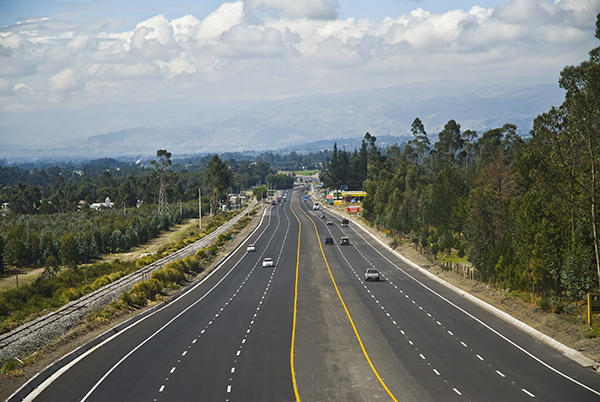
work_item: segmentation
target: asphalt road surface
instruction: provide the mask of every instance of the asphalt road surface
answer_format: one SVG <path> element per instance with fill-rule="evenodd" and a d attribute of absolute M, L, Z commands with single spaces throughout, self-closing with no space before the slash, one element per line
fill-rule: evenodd
<path fill-rule="evenodd" d="M 574 362 L 408 266 L 351 223 L 349 227 L 341 227 L 338 217 L 327 215 L 335 224 L 328 226 L 320 211 L 312 211 L 312 202 L 304 201 L 304 192 L 289 190 L 286 203 L 268 207 L 258 228 L 230 258 L 192 291 L 87 353 L 29 397 L 34 401 L 439 401 L 600 401 L 600 375 Z M 364 282 L 364 271 L 373 266 L 383 274 L 380 282 Z M 276 266 L 263 268 L 262 262 L 265 257 L 273 258 Z M 341 236 L 350 237 L 350 245 L 339 246 Z M 255 243 L 256 252 L 246 252 L 247 243 Z M 335 245 L 325 245 L 325 237 L 334 237 Z"/>

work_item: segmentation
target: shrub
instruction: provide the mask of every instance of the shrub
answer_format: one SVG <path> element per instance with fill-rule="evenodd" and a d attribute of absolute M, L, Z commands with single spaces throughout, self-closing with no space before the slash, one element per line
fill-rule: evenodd
<path fill-rule="evenodd" d="M 121 299 L 129 305 L 140 306 L 146 305 L 147 300 L 155 300 L 157 295 L 162 291 L 162 285 L 159 280 L 155 278 L 151 278 L 151 279 L 137 283 L 132 288 L 129 292 L 124 293 Z M 127 293 L 130 297 L 124 297 Z"/>
<path fill-rule="evenodd" d="M 208 250 L 205 248 L 204 248 L 197 251 L 196 256 L 200 258 L 201 259 L 205 260 L 209 260 L 210 257 L 207 252 Z"/>
<path fill-rule="evenodd" d="M 0 370 L 0 373 L 5 374 L 9 373 L 17 369 L 18 367 L 19 366 L 17 361 L 15 360 L 10 360 L 5 363 L 4 364 Z"/>
<path fill-rule="evenodd" d="M 95 280 L 92 284 L 92 289 L 94 289 L 94 290 L 102 288 L 102 287 L 107 285 L 112 282 L 107 274 Z"/>
<path fill-rule="evenodd" d="M 555 303 L 554 304 L 552 310 L 554 314 L 563 314 L 565 310 L 565 307 L 563 303 L 559 302 Z"/>

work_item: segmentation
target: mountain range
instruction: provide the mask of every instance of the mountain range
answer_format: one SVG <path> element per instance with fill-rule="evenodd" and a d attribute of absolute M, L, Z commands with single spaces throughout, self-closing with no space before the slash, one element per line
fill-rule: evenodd
<path fill-rule="evenodd" d="M 397 137 L 400 144 L 410 137 L 410 126 L 416 117 L 420 118 L 433 143 L 437 138 L 437 134 L 449 120 L 453 119 L 460 124 L 463 130 L 475 130 L 479 134 L 507 123 L 516 124 L 521 135 L 527 136 L 536 116 L 562 103 L 564 96 L 556 84 L 527 85 L 522 83 L 506 84 L 472 85 L 462 82 L 439 82 L 422 84 L 410 84 L 379 89 L 316 95 L 258 103 L 224 113 L 212 120 L 204 118 L 202 122 L 177 125 L 172 122 L 141 127 L 135 127 L 42 147 L 9 147 L 0 152 L 0 157 L 8 159 L 51 157 L 90 157 L 154 156 L 157 149 L 166 149 L 177 155 L 254 151 L 299 152 L 331 148 L 334 142 L 349 148 L 368 132 L 375 136 L 386 137 L 386 143 Z"/>

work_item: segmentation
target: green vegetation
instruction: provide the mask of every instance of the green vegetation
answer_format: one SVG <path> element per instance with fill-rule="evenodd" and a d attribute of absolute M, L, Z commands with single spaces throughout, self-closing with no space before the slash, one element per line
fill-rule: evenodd
<path fill-rule="evenodd" d="M 143 257 L 137 261 L 126 261 L 114 260 L 110 262 L 101 262 L 79 266 L 65 267 L 58 270 L 48 269 L 34 282 L 9 291 L 0 292 L 0 333 L 5 333 L 34 318 L 61 307 L 67 303 L 104 286 L 140 268 L 190 244 L 212 232 L 236 215 L 236 211 L 205 219 L 202 231 L 189 237 L 183 236 L 180 241 L 163 246 L 154 254 Z M 183 275 L 204 267 L 199 263 L 209 262 L 223 244 L 230 240 L 231 234 L 236 234 L 251 221 L 251 217 L 243 217 L 226 236 L 220 235 L 219 240 L 208 249 L 197 252 L 196 261 L 175 262 L 166 265 L 164 269 L 181 271 Z M 156 295 L 173 282 L 180 283 L 183 278 L 177 275 L 164 277 L 152 275 L 153 282 L 135 288 L 137 293 L 132 294 L 131 302 L 113 304 L 113 308 L 118 309 L 136 305 L 145 305 L 146 298 L 141 303 L 141 295 L 156 291 L 149 299 L 153 301 Z M 111 314 L 104 312 L 99 315 L 105 318 Z M 167 278 L 166 282 L 157 280 Z M 256 208 L 251 214 L 256 215 Z"/>
<path fill-rule="evenodd" d="M 43 275 L 33 282 L 15 289 L 5 291 L 0 293 L 0 333 L 5 333 L 17 327 L 23 323 L 60 307 L 111 282 L 134 271 L 136 267 L 135 262 L 124 262 L 115 260 L 109 263 L 98 263 L 86 265 L 76 268 L 64 269 L 53 275 Z"/>
<path fill-rule="evenodd" d="M 352 153 L 335 148 L 320 176 L 324 184 L 334 189 L 345 183 L 352 190 L 364 189 L 368 194 L 363 201 L 363 219 L 401 234 L 434 254 L 465 253 L 484 281 L 492 278 L 503 287 L 524 292 L 526 299 L 531 295 L 541 300 L 540 307 L 559 313 L 568 312 L 570 304 L 562 301 L 581 300 L 586 293 L 598 289 L 600 266 L 600 247 L 598 237 L 598 172 L 600 165 L 600 46 L 590 52 L 590 59 L 577 66 L 568 66 L 562 71 L 559 83 L 566 92 L 565 103 L 535 118 L 529 141 L 516 134 L 516 126 L 509 124 L 484 132 L 480 137 L 473 131 L 463 131 L 456 121 L 450 120 L 439 134 L 438 140 L 432 144 L 420 119 L 416 118 L 411 127 L 413 139 L 402 147 L 396 145 L 384 150 L 376 148 L 376 138 L 367 133 L 360 149 Z M 600 14 L 596 36 L 600 40 Z"/>
<path fill-rule="evenodd" d="M 10 213 L 7 217 L 0 216 L 0 275 L 7 269 L 45 267 L 50 274 L 61 266 L 71 267 L 96 260 L 100 254 L 122 253 L 157 236 L 172 225 L 190 217 L 197 217 L 199 189 L 201 189 L 203 214 L 218 214 L 223 206 L 229 206 L 229 193 L 244 191 L 263 182 L 270 188 L 291 188 L 294 179 L 287 175 L 280 175 L 265 162 L 223 161 L 216 155 L 212 155 L 204 165 L 191 166 L 174 165 L 171 161 L 171 154 L 165 150 L 157 150 L 157 160 L 146 167 L 130 164 L 120 164 L 110 159 L 89 162 L 76 171 L 71 165 L 28 171 L 13 167 L 0 167 L 0 201 L 9 203 Z M 89 209 L 93 203 L 102 203 L 99 210 Z M 107 198 L 114 201 L 112 207 L 107 203 Z M 170 208 L 166 203 L 171 200 Z"/>

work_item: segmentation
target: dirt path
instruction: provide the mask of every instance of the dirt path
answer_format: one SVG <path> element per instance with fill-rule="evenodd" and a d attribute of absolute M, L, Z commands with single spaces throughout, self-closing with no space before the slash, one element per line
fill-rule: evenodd
<path fill-rule="evenodd" d="M 0 292 L 17 288 L 17 279 L 18 281 L 18 285 L 21 286 L 32 282 L 40 276 L 44 272 L 44 268 L 36 268 L 38 269 L 22 270 L 18 275 L 18 280 L 17 275 L 13 275 L 6 277 L 0 279 Z"/>

